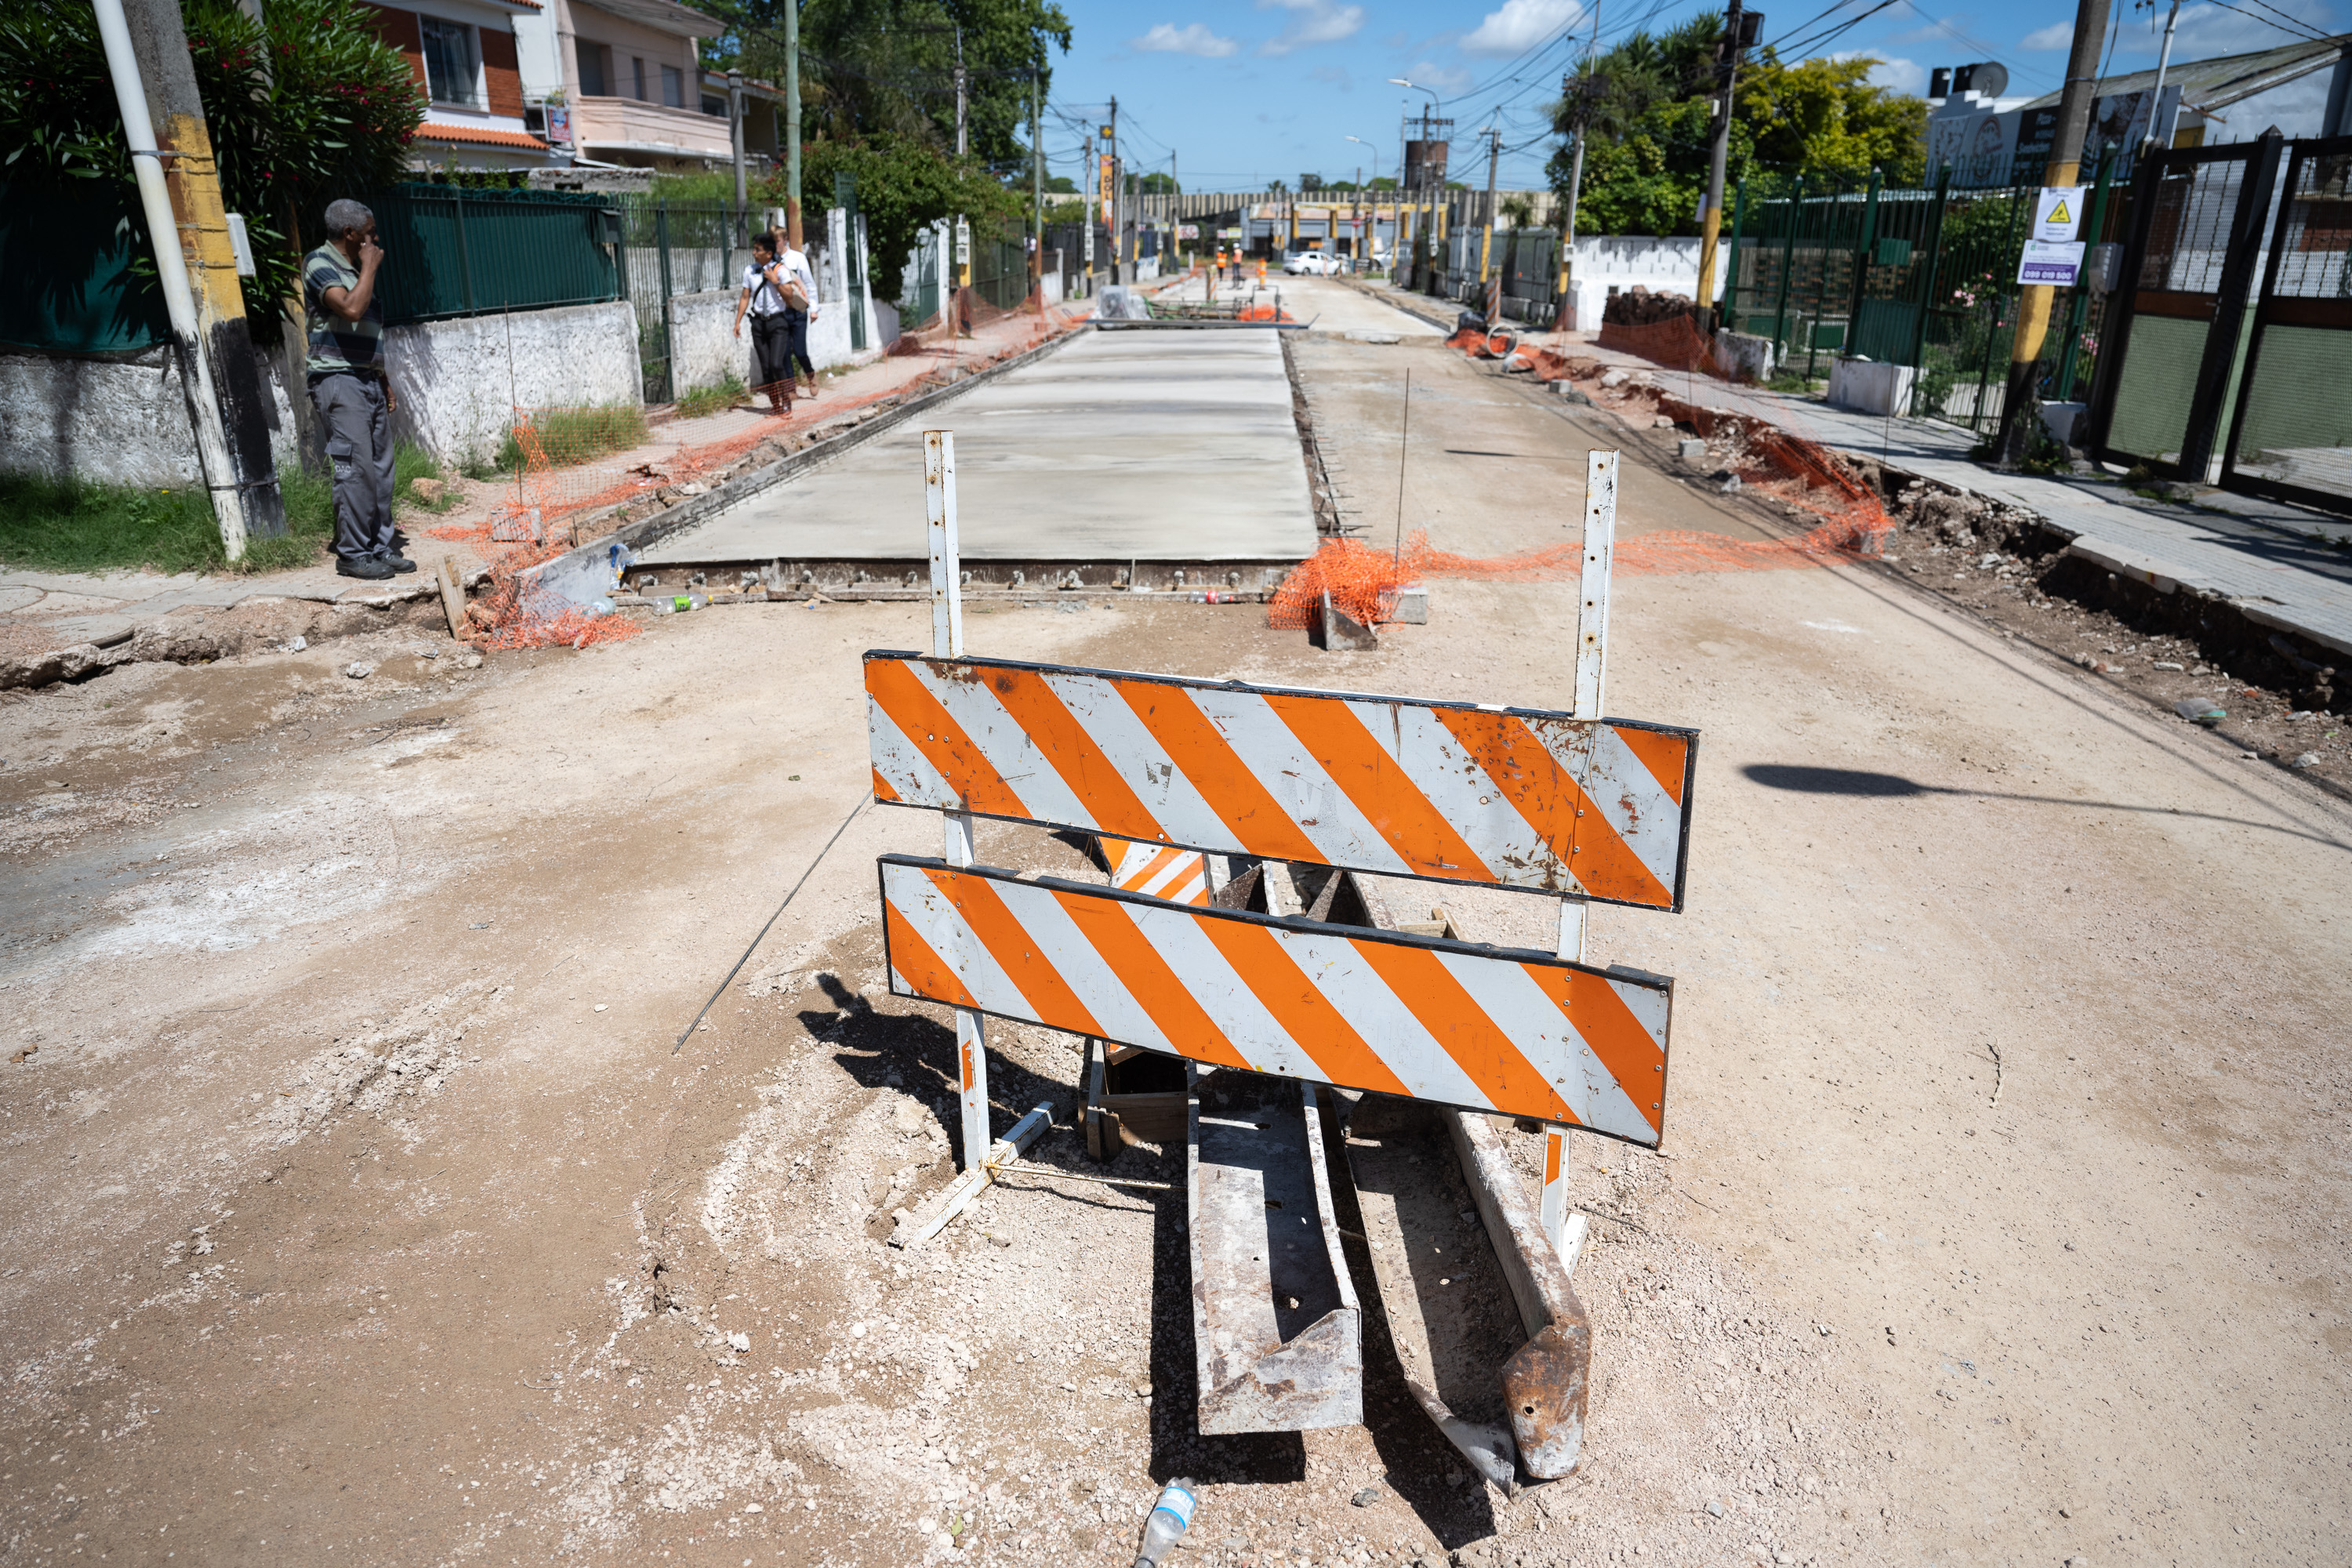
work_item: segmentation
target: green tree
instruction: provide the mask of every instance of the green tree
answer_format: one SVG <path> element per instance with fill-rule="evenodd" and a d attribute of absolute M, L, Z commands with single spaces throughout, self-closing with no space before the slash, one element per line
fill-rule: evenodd
<path fill-rule="evenodd" d="M 1579 69 L 1551 112 L 1559 141 L 1546 169 L 1551 187 L 1565 198 L 1578 132 L 1587 138 L 1578 226 L 1587 233 L 1688 235 L 1698 233 L 1697 206 L 1708 176 L 1718 17 L 1704 15 L 1655 37 L 1638 31 Z M 1813 59 L 1785 67 L 1768 50 L 1740 72 L 1727 146 L 1727 185 L 1759 172 L 1858 180 L 1877 166 L 1892 183 L 1916 183 L 1924 163 L 1925 101 L 1869 84 L 1874 59 Z"/>
<path fill-rule="evenodd" d="M 960 214 L 976 226 L 1025 214 L 1027 195 L 1009 189 L 974 161 L 956 162 L 919 138 L 881 132 L 852 141 L 825 137 L 804 146 L 803 197 L 812 214 L 831 209 L 835 174 L 845 171 L 855 178 L 857 205 L 866 221 L 873 289 L 877 299 L 896 300 L 902 294 L 904 264 L 923 226 Z M 782 202 L 782 176 L 776 176 L 764 201 Z"/>
<path fill-rule="evenodd" d="M 255 22 L 234 0 L 183 0 L 184 24 L 227 209 L 244 216 L 257 272 L 242 282 L 253 337 L 268 345 L 280 340 L 283 300 L 297 292 L 302 251 L 320 241 L 322 207 L 334 197 L 362 193 L 397 179 L 425 105 L 405 60 L 344 0 L 269 0 L 266 24 Z M 6 177 L 13 185 L 97 181 L 115 184 L 136 221 L 135 180 L 92 9 L 83 5 L 16 4 L 0 13 L 0 144 L 7 145 Z"/>
<path fill-rule="evenodd" d="M 1181 194 L 1181 188 L 1171 174 L 1156 171 L 1139 175 L 1137 182 L 1137 188 L 1141 194 L 1155 195 L 1167 195 Z"/>
<path fill-rule="evenodd" d="M 1866 78 L 1877 61 L 1868 58 L 1835 60 L 1822 58 L 1786 67 L 1771 62 L 1743 75 L 1736 91 L 1738 121 L 1752 130 L 1758 162 L 1775 170 L 1860 180 L 1876 166 L 1891 184 L 1916 184 L 1924 174 L 1924 130 L 1928 110 L 1925 100 L 1871 85 Z"/>
<path fill-rule="evenodd" d="M 750 75 L 782 81 L 783 6 L 800 5 L 803 140 L 851 141 L 885 132 L 953 153 L 955 122 L 955 68 L 960 40 L 966 76 L 967 132 L 971 154 L 1000 175 L 1026 172 L 1032 83 L 1051 97 L 1051 50 L 1070 48 L 1071 24 L 1058 5 L 1038 0 L 711 0 L 702 7 L 731 24 L 731 33 L 715 42 L 709 57 L 720 68 L 738 64 Z"/>

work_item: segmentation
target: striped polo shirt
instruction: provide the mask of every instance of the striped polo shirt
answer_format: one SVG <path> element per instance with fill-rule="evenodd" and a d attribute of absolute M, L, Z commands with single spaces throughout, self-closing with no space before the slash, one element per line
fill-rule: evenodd
<path fill-rule="evenodd" d="M 358 269 L 331 241 L 309 253 L 303 266 L 303 291 L 305 312 L 310 324 L 307 369 L 310 375 L 344 371 L 377 372 L 383 333 L 381 293 L 372 298 L 361 320 L 353 323 L 327 310 L 323 296 L 329 289 L 356 289 L 361 279 Z"/>

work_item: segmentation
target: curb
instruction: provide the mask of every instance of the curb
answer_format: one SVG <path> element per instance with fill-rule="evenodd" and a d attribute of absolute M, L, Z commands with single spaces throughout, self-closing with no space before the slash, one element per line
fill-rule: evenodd
<path fill-rule="evenodd" d="M 992 363 L 950 384 L 861 416 L 856 422 L 751 473 L 740 474 L 681 505 L 622 527 L 516 574 L 520 584 L 532 584 L 551 572 L 592 571 L 600 557 L 610 559 L 615 548 L 627 554 L 694 527 L 803 472 L 827 462 L 952 395 L 1031 363 L 1075 340 L 1094 325 L 1088 321 L 1011 357 Z"/>

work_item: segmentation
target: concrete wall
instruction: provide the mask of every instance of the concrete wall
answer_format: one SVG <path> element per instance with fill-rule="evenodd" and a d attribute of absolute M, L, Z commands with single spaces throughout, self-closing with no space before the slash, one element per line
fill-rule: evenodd
<path fill-rule="evenodd" d="M 429 322 L 388 329 L 384 352 L 399 405 L 394 418 L 397 437 L 415 441 L 446 464 L 494 457 L 512 425 L 515 408 L 640 404 L 643 391 L 634 307 L 624 301 Z"/>
<path fill-rule="evenodd" d="M 719 384 L 730 373 L 747 386 L 753 383 L 751 331 L 748 317 L 740 339 L 731 333 L 740 289 L 714 290 L 674 297 L 671 302 L 673 389 L 678 394 Z"/>
<path fill-rule="evenodd" d="M 1571 258 L 1571 290 L 1576 300 L 1575 331 L 1599 331 L 1606 298 L 1612 287 L 1626 291 L 1638 284 L 1653 290 L 1692 294 L 1696 284 L 1700 240 L 1695 237 L 1580 237 Z M 1718 289 L 1728 273 L 1729 247 L 1718 247 L 1717 275 Z"/>
<path fill-rule="evenodd" d="M 192 486 L 201 479 L 185 399 L 173 355 L 161 346 L 132 355 L 89 358 L 54 356 L 25 352 L 0 353 L 0 470 L 77 476 L 91 481 L 164 487 Z M 283 467 L 298 461 L 297 428 L 281 367 L 263 357 L 263 376 L 272 398 L 278 462 Z"/>

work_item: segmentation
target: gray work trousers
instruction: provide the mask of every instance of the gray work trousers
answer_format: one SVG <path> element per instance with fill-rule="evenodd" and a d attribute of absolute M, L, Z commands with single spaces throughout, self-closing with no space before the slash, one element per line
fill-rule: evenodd
<path fill-rule="evenodd" d="M 326 374 L 310 382 L 310 394 L 322 430 L 331 469 L 335 516 L 334 554 L 347 561 L 390 554 L 394 549 L 394 452 L 383 383 L 374 376 L 346 373 Z"/>

